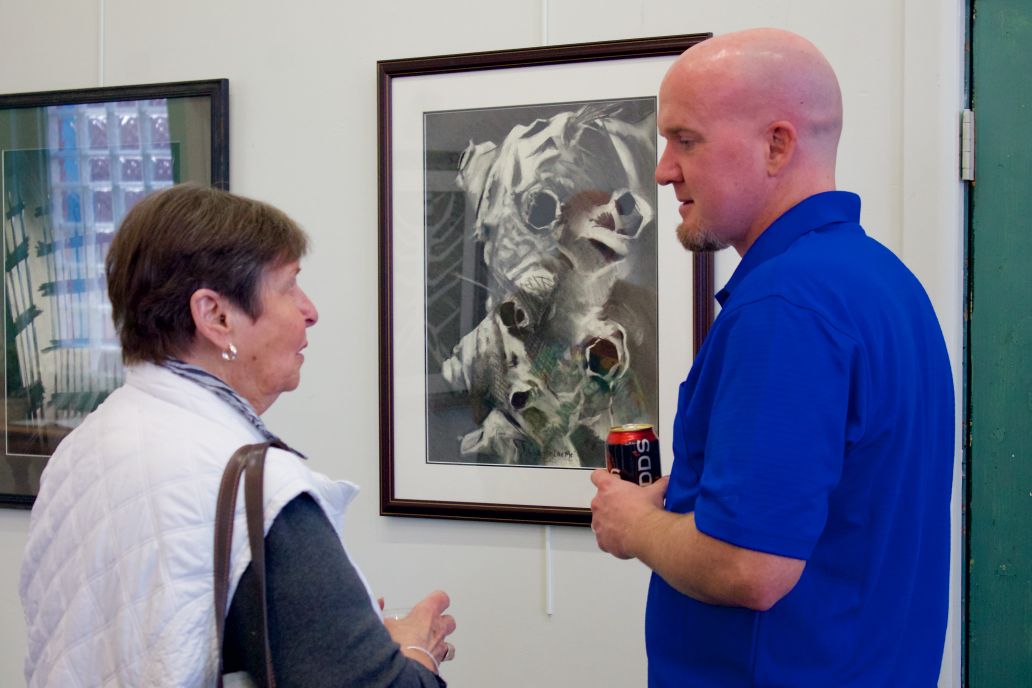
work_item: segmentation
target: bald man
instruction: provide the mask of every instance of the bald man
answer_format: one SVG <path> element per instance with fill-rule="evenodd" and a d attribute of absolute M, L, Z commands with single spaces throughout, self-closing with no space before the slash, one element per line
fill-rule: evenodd
<path fill-rule="evenodd" d="M 655 174 L 659 184 L 672 186 L 682 218 L 676 234 L 688 251 L 710 251 L 732 246 L 743 260 L 717 298 L 722 308 L 680 389 L 673 435 L 674 458 L 670 478 L 643 489 L 596 470 L 592 525 L 601 549 L 621 558 L 637 557 L 653 570 L 645 617 L 650 686 L 820 686 L 935 686 L 941 661 L 948 604 L 949 507 L 954 441 L 952 375 L 940 327 L 924 289 L 902 263 L 859 226 L 860 198 L 835 187 L 836 152 L 842 123 L 841 97 L 835 73 L 812 43 L 786 31 L 763 29 L 722 35 L 690 48 L 671 66 L 660 87 L 658 125 L 666 145 Z"/>

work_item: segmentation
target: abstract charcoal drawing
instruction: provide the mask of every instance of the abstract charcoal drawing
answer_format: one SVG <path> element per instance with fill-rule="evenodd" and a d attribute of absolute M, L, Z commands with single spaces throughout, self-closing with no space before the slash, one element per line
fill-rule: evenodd
<path fill-rule="evenodd" d="M 427 461 L 434 463 L 469 463 L 593 469 L 604 464 L 605 435 L 614 423 L 658 421 L 656 183 L 656 111 L 654 98 L 626 99 L 426 113 L 424 118 L 426 286 Z"/>

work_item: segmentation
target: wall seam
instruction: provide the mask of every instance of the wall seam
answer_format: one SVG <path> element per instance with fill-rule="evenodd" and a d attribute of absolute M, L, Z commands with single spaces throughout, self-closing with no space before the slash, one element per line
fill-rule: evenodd
<path fill-rule="evenodd" d="M 105 84 L 105 72 L 104 74 L 106 39 L 105 28 L 106 0 L 98 0 L 98 86 L 103 87 Z"/>

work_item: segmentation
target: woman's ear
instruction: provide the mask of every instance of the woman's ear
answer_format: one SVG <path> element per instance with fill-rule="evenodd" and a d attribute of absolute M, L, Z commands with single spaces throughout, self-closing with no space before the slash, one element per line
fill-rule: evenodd
<path fill-rule="evenodd" d="M 190 301 L 191 314 L 198 336 L 210 342 L 219 350 L 225 349 L 230 342 L 230 314 L 228 310 L 228 304 L 224 297 L 213 290 L 206 288 L 196 290 L 191 296 Z"/>
<path fill-rule="evenodd" d="M 771 123 L 767 129 L 766 133 L 767 155 L 766 164 L 768 175 L 772 177 L 778 175 L 789 163 L 792 159 L 797 141 L 797 133 L 794 125 L 790 122 L 782 120 Z"/>

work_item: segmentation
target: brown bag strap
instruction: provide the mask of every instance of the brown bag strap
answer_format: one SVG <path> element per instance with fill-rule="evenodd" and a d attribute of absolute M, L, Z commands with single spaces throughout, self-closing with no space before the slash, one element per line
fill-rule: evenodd
<path fill-rule="evenodd" d="M 263 483 L 265 455 L 269 446 L 287 449 L 280 441 L 273 441 L 241 446 L 229 460 L 223 474 L 216 505 L 214 543 L 214 581 L 216 628 L 219 657 L 217 683 L 222 688 L 223 659 L 222 655 L 228 600 L 231 549 L 238 488 L 241 476 L 244 475 L 245 508 L 253 569 L 259 588 L 260 605 L 259 614 L 266 673 L 266 686 L 275 687 L 267 620 L 263 501 Z"/>

